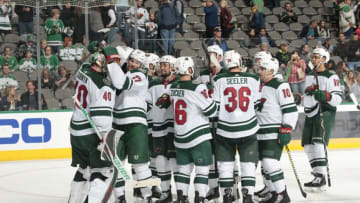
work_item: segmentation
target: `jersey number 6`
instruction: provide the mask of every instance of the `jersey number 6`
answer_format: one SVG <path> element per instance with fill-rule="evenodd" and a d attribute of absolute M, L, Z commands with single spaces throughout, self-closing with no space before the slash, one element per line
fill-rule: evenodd
<path fill-rule="evenodd" d="M 186 109 L 187 105 L 185 101 L 183 100 L 178 100 L 177 102 L 176 100 L 175 107 L 175 120 L 176 124 L 181 125 L 185 124 L 187 119 L 187 114 L 185 110 L 183 109 Z"/>
<path fill-rule="evenodd" d="M 248 108 L 250 101 L 249 97 L 247 97 L 251 95 L 251 92 L 249 88 L 247 87 L 241 87 L 238 91 L 233 87 L 229 87 L 224 90 L 224 95 L 226 96 L 230 94 L 231 95 L 228 99 L 228 104 L 225 105 L 225 109 L 229 112 L 233 112 L 237 108 L 237 104 L 239 104 L 239 107 L 241 111 L 245 112 L 249 109 Z M 238 100 L 237 102 L 237 98 L 238 96 Z"/>

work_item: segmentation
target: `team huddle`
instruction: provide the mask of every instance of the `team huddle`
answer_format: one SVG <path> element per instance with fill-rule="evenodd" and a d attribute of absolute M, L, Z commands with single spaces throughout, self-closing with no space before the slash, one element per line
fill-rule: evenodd
<path fill-rule="evenodd" d="M 279 62 L 266 52 L 260 52 L 254 55 L 256 74 L 247 73 L 239 53 L 233 50 L 224 53 L 218 45 L 208 46 L 209 66 L 195 79 L 196 66 L 191 56 L 178 58 L 168 55 L 160 57 L 127 47 L 103 47 L 94 41 L 88 48 L 92 54 L 88 64 L 82 65 L 76 75 L 75 98 L 79 103 L 75 106 L 70 126 L 72 153 L 72 166 L 78 168 L 71 185 L 69 203 L 94 203 L 107 202 L 112 193 L 116 198 L 116 202 L 125 203 L 125 178 L 123 174 L 118 174 L 110 159 L 116 156 L 122 161 L 126 161 L 132 166 L 132 179 L 141 182 L 157 177 L 161 180 L 160 186 L 150 184 L 134 189 L 133 194 L 140 202 L 170 203 L 238 202 L 241 194 L 243 203 L 261 202 L 266 203 L 290 203 L 280 163 L 283 147 L 289 143 L 298 118 L 297 104 L 303 103 L 306 115 L 302 143 L 312 168 L 313 180 L 303 185 L 307 188 L 320 189 L 326 186 L 327 162 L 326 147 L 330 137 L 337 106 L 341 102 L 342 94 L 338 77 L 326 69 L 326 64 L 330 57 L 324 49 L 318 48 L 313 50 L 311 67 L 306 76 L 306 93 L 302 95 L 293 95 L 289 85 L 278 72 Z M 255 193 L 256 169 L 260 163 L 265 188 Z M 189 184 L 194 184 L 195 191 L 193 200 L 189 199 Z M 171 180 L 175 182 L 176 196 L 173 200 Z M 189 182 L 194 171 L 193 183 Z"/>

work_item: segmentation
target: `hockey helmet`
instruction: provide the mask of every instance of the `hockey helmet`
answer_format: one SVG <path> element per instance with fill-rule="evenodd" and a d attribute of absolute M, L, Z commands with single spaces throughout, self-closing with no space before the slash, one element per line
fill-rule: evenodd
<path fill-rule="evenodd" d="M 155 67 L 157 66 L 160 60 L 159 56 L 155 55 L 157 54 L 150 53 L 146 53 L 145 55 L 146 59 L 145 61 L 144 68 L 149 69 L 151 64 L 153 65 L 153 70 L 150 71 L 154 72 L 155 71 Z"/>
<path fill-rule="evenodd" d="M 224 55 L 224 61 L 225 67 L 227 67 L 229 69 L 236 67 L 242 68 L 242 62 L 241 55 L 237 52 L 234 50 L 229 50 L 231 51 L 226 51 Z"/>
<path fill-rule="evenodd" d="M 261 51 L 257 52 L 254 56 L 255 61 L 257 59 L 262 59 L 266 58 L 271 59 L 272 58 L 271 54 L 265 51 Z"/>
<path fill-rule="evenodd" d="M 185 57 L 181 57 L 177 58 L 175 65 L 175 72 L 180 75 L 189 75 L 193 76 L 194 72 L 195 66 L 193 59 L 191 57 L 183 56 Z M 192 70 L 192 72 L 189 72 L 189 68 L 193 69 Z"/>
<path fill-rule="evenodd" d="M 267 73 L 271 70 L 273 70 L 273 71 L 272 75 L 276 75 L 278 71 L 279 67 L 279 62 L 274 58 L 270 58 L 272 59 L 264 58 L 266 59 L 261 59 L 259 66 L 263 68 L 265 68 Z"/>
<path fill-rule="evenodd" d="M 170 72 L 172 73 L 176 72 L 175 71 L 174 67 L 177 59 L 173 56 L 169 55 L 166 55 L 161 57 L 159 62 L 160 64 L 163 63 L 168 63 L 170 66 Z"/>
<path fill-rule="evenodd" d="M 146 60 L 145 52 L 141 50 L 137 49 L 135 50 L 130 54 L 129 59 L 131 58 L 136 60 L 142 64 L 143 65 L 145 64 Z"/>
<path fill-rule="evenodd" d="M 98 52 L 95 52 L 94 54 L 90 56 L 89 61 L 89 62 L 91 65 L 95 64 L 102 68 L 103 68 L 105 61 L 105 56 L 102 54 Z"/>
<path fill-rule="evenodd" d="M 208 53 L 216 53 L 217 57 L 219 56 L 223 57 L 223 50 L 217 45 L 211 45 L 210 47 L 209 45 L 207 49 Z"/>
<path fill-rule="evenodd" d="M 317 48 L 313 50 L 312 55 L 317 54 L 321 55 L 320 56 L 320 60 L 322 57 L 325 57 L 325 62 L 320 61 L 320 63 L 328 63 L 328 62 L 330 59 L 330 55 L 328 51 L 327 51 L 323 48 Z"/>

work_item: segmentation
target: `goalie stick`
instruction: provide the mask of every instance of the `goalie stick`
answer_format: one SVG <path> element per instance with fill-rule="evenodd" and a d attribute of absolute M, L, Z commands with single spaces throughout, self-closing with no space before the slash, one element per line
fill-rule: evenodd
<path fill-rule="evenodd" d="M 113 164 L 114 165 L 114 169 L 121 174 L 126 181 L 130 181 L 130 177 L 126 171 L 126 170 L 122 165 L 121 161 L 117 155 L 117 154 L 113 155 L 110 153 L 111 149 L 106 141 L 104 141 L 104 152 L 105 154 Z M 147 179 L 139 181 L 131 181 L 131 185 L 135 188 L 145 187 L 154 186 L 160 185 L 161 181 L 159 178 L 149 178 L 151 179 Z M 103 139 L 100 133 L 90 117 L 79 101 L 76 97 L 77 96 L 73 96 L 73 99 L 75 103 L 80 109 L 81 111 L 89 122 L 91 126 L 95 131 L 96 134 L 101 141 Z M 116 174 L 118 173 L 113 173 Z"/>

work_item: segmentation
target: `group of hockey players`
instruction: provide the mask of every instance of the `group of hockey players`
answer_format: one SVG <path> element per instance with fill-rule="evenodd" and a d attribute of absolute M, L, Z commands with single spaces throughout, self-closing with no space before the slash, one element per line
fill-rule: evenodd
<path fill-rule="evenodd" d="M 329 59 L 329 54 L 322 48 L 313 50 L 311 65 L 306 77 L 306 95 L 293 95 L 289 86 L 278 73 L 279 63 L 267 52 L 260 52 L 254 55 L 256 74 L 247 73 L 239 53 L 233 50 L 223 53 L 222 49 L 215 45 L 208 47 L 209 67 L 194 78 L 197 68 L 191 56 L 178 58 L 168 55 L 160 57 L 127 47 L 104 47 L 95 42 L 90 44 L 88 49 L 93 51 L 88 64 L 82 65 L 76 75 L 75 96 L 91 119 L 91 122 L 76 104 L 70 126 L 72 153 L 72 166 L 78 168 L 72 182 L 69 203 L 94 203 L 107 202 L 112 193 L 116 196 L 116 202 L 125 203 L 125 180 L 123 176 L 115 174 L 112 162 L 104 159 L 104 145 L 115 146 L 110 148 L 122 161 L 126 160 L 132 166 L 132 179 L 140 182 L 155 177 L 161 178 L 161 185 L 134 189 L 134 195 L 140 202 L 150 202 L 165 203 L 210 202 L 216 200 L 227 203 L 239 200 L 238 182 L 241 187 L 242 203 L 250 203 L 256 200 L 265 203 L 283 203 L 290 202 L 280 164 L 283 147 L 289 143 L 298 118 L 297 104 L 303 103 L 305 109 L 306 117 L 302 143 L 312 168 L 315 178 L 304 186 L 318 188 L 325 186 L 327 158 L 325 154 L 326 146 L 329 140 L 337 106 L 341 101 L 341 93 L 338 77 L 326 69 L 326 63 Z M 265 188 L 255 193 L 256 168 L 260 163 Z M 193 171 L 194 196 L 194 200 L 189 200 L 189 188 Z M 177 197 L 173 200 L 171 183 L 172 177 L 175 183 Z M 101 139 L 97 136 L 92 121 L 100 134 Z"/>

